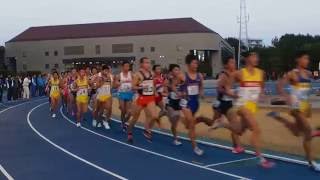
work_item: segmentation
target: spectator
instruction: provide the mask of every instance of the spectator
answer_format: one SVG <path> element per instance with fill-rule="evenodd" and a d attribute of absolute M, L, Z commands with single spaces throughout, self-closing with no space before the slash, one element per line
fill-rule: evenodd
<path fill-rule="evenodd" d="M 37 77 L 37 81 L 38 89 L 39 96 L 44 96 L 44 92 L 45 86 L 44 79 L 43 81 L 42 75 L 38 75 Z"/>
<path fill-rule="evenodd" d="M 11 101 L 14 95 L 14 88 L 15 84 L 14 86 L 14 81 L 12 77 L 11 76 L 10 74 L 6 80 L 7 94 L 7 100 L 10 101 Z"/>
<path fill-rule="evenodd" d="M 3 96 L 4 82 L 3 76 L 1 73 L 0 76 L 0 104 L 2 101 Z"/>
<path fill-rule="evenodd" d="M 30 98 L 30 94 L 29 85 L 31 82 L 31 81 L 27 75 L 24 79 L 22 84 L 23 88 L 23 99 L 28 99 Z"/>
<path fill-rule="evenodd" d="M 30 87 L 31 91 L 31 97 L 35 97 L 36 96 L 37 88 L 37 80 L 36 75 L 33 75 L 31 79 L 31 84 L 30 82 L 31 87 L 30 85 L 31 89 Z"/>

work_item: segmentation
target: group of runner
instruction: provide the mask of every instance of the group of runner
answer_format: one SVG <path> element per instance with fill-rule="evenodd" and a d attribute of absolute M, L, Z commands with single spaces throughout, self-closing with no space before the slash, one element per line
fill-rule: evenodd
<path fill-rule="evenodd" d="M 201 155 L 205 152 L 197 146 L 196 137 L 196 125 L 203 122 L 212 129 L 225 128 L 229 130 L 234 144 L 233 153 L 240 153 L 244 152 L 239 139 L 247 130 L 251 131 L 251 143 L 261 166 L 265 168 L 272 168 L 275 164 L 264 158 L 261 152 L 261 131 L 255 117 L 258 107 L 259 100 L 263 99 L 264 87 L 264 72 L 257 67 L 259 62 L 258 55 L 250 51 L 243 54 L 246 63 L 242 69 L 237 70 L 235 58 L 231 57 L 223 59 L 224 70 L 220 73 L 217 87 L 218 97 L 213 106 L 214 118 L 195 117 L 200 105 L 200 98 L 204 98 L 203 76 L 198 72 L 199 62 L 195 55 L 187 55 L 185 59 L 186 71 L 182 72 L 181 67 L 177 64 L 170 64 L 168 73 L 163 75 L 161 65 L 151 65 L 151 61 L 146 57 L 140 59 L 140 66 L 138 71 L 132 73 L 130 62 L 123 62 L 120 74 L 112 74 L 112 69 L 107 65 L 89 68 L 74 69 L 59 76 L 58 72 L 53 72 L 48 85 L 49 98 L 51 103 L 50 110 L 55 119 L 60 97 L 62 96 L 63 103 L 68 113 L 75 116 L 79 128 L 84 119 L 84 115 L 88 110 L 88 106 L 92 106 L 92 126 L 110 129 L 113 101 L 112 90 L 117 89 L 123 131 L 127 133 L 127 143 L 134 143 L 133 131 L 142 111 L 145 111 L 144 136 L 148 141 L 152 141 L 152 130 L 156 122 L 160 124 L 162 116 L 167 116 L 171 124 L 171 129 L 173 136 L 173 144 L 178 146 L 182 144 L 177 135 L 177 128 L 179 121 L 183 123 L 188 132 L 194 154 Z M 307 69 L 309 62 L 309 55 L 305 52 L 301 52 L 296 55 L 297 68 L 291 71 L 280 81 L 278 87 L 280 94 L 286 97 L 290 109 L 290 113 L 295 119 L 294 123 L 285 119 L 277 111 L 266 114 L 287 126 L 295 136 L 303 135 L 303 146 L 306 152 L 306 157 L 312 169 L 320 172 L 320 166 L 315 162 L 311 146 L 312 137 L 319 137 L 319 132 L 312 130 L 310 124 L 307 120 L 311 111 L 309 99 L 309 94 L 311 87 L 311 74 Z M 285 92 L 283 86 L 288 83 L 291 87 L 291 92 Z"/>

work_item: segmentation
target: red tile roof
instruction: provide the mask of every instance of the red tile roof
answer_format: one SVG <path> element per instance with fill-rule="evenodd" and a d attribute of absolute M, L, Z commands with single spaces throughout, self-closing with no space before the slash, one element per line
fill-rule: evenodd
<path fill-rule="evenodd" d="M 64 25 L 52 26 L 32 27 L 23 32 L 9 41 L 7 42 L 34 41 L 48 40 L 69 39 L 88 38 L 105 37 L 128 36 L 148 35 L 163 34 L 191 33 L 216 33 L 192 18 L 178 18 L 176 19 L 170 19 L 150 20 L 136 21 L 118 22 L 100 23 L 86 24 Z"/>

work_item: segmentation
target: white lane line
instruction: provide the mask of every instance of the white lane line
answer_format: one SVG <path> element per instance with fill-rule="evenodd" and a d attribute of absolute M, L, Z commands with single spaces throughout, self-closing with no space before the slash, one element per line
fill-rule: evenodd
<path fill-rule="evenodd" d="M 17 107 L 24 105 L 28 103 L 30 103 L 40 101 L 45 99 L 47 98 L 39 98 L 41 99 L 33 100 L 29 101 L 15 105 L 7 108 L 0 111 L 0 114 L 4 113 L 4 112 Z"/>
<path fill-rule="evenodd" d="M 210 168 L 205 167 L 200 165 L 195 164 L 182 160 L 175 158 L 162 154 L 149 150 L 128 144 L 117 140 L 101 134 L 91 130 L 84 127 L 81 127 L 81 129 L 106 139 L 122 145 L 135 149 L 148 153 L 154 155 L 162 157 L 168 159 L 185 164 L 203 169 L 213 172 L 225 175 L 239 179 L 244 179 L 248 180 L 249 178 L 244 177 L 233 174 L 218 170 Z M 60 112 L 64 119 L 66 119 L 66 120 L 74 125 L 77 125 L 63 113 L 62 106 L 60 109 Z"/>
<path fill-rule="evenodd" d="M 44 103 L 43 103 L 35 107 L 29 111 L 27 117 L 27 121 L 31 129 L 39 136 L 46 141 L 52 145 L 56 148 L 60 150 L 74 158 L 79 160 L 101 171 L 105 173 L 115 177 L 121 180 L 128 180 L 128 179 L 112 172 L 101 167 L 82 158 L 74 154 L 58 145 L 53 142 L 40 133 L 36 128 L 34 128 L 30 120 L 30 116 L 33 111 L 38 108 L 46 104 L 48 104 L 48 102 Z"/>
<path fill-rule="evenodd" d="M 252 157 L 250 158 L 246 158 L 237 160 L 224 162 L 212 164 L 207 165 L 204 167 L 212 167 L 222 165 L 230 164 L 234 163 L 247 161 L 255 159 L 257 159 L 257 157 Z"/>
<path fill-rule="evenodd" d="M 0 165 L 0 170 L 5 176 L 8 180 L 14 180 L 14 178 L 6 171 L 2 165 Z"/>

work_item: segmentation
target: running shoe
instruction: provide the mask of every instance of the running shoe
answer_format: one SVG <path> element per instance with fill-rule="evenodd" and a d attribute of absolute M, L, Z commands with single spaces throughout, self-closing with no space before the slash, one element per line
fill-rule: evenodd
<path fill-rule="evenodd" d="M 312 161 L 310 165 L 310 168 L 315 171 L 318 172 L 320 172 L 320 165 L 318 164 L 314 161 Z"/>
<path fill-rule="evenodd" d="M 144 130 L 143 133 L 144 137 L 150 142 L 152 142 L 152 135 L 151 131 Z"/>
<path fill-rule="evenodd" d="M 56 114 L 54 112 L 52 115 L 52 118 L 56 118 Z"/>
<path fill-rule="evenodd" d="M 275 111 L 272 111 L 268 113 L 265 115 L 272 118 L 275 118 L 280 117 L 280 113 Z"/>
<path fill-rule="evenodd" d="M 211 126 L 209 130 L 216 130 L 224 127 L 224 123 L 223 125 L 224 119 L 220 118 L 218 119 L 216 119 L 212 126 Z"/>
<path fill-rule="evenodd" d="M 127 140 L 128 143 L 133 144 L 133 137 L 132 133 L 128 133 Z"/>
<path fill-rule="evenodd" d="M 275 166 L 275 163 L 267 160 L 263 158 L 259 160 L 261 161 L 259 162 L 260 166 L 266 169 L 269 169 Z"/>
<path fill-rule="evenodd" d="M 97 122 L 94 118 L 92 121 L 92 126 L 95 127 L 97 126 Z"/>
<path fill-rule="evenodd" d="M 105 121 L 104 120 L 103 125 L 107 131 L 108 130 L 110 129 L 109 123 Z"/>
<path fill-rule="evenodd" d="M 243 147 L 239 146 L 236 147 L 235 146 L 232 150 L 232 153 L 237 154 L 239 154 L 244 153 L 245 149 Z"/>
<path fill-rule="evenodd" d="M 179 146 L 182 145 L 182 142 L 176 139 L 176 140 L 173 141 L 173 143 L 175 146 Z"/>
<path fill-rule="evenodd" d="M 79 121 L 76 125 L 77 127 L 81 127 L 81 123 Z"/>
<path fill-rule="evenodd" d="M 194 153 L 199 156 L 202 156 L 204 153 L 205 152 L 198 147 L 195 147 L 194 149 Z"/>

